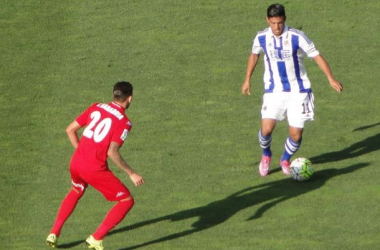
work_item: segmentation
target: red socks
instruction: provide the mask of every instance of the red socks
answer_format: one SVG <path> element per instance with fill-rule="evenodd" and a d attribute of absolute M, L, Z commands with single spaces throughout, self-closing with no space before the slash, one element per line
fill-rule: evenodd
<path fill-rule="evenodd" d="M 109 212 L 102 223 L 93 235 L 94 239 L 100 240 L 104 238 L 107 233 L 123 220 L 126 215 L 134 205 L 134 201 L 132 197 L 130 200 L 121 201 L 116 204 Z M 83 193 L 78 194 L 75 190 L 71 190 L 67 195 L 64 200 L 63 200 L 56 219 L 51 232 L 58 237 L 64 224 L 74 210 L 80 198 L 82 197 Z"/>
<path fill-rule="evenodd" d="M 56 234 L 54 235 L 59 236 L 62 228 L 64 224 L 75 208 L 77 203 L 81 197 L 82 197 L 83 193 L 80 193 L 80 194 L 73 190 L 71 190 L 67 195 L 64 200 L 63 200 L 60 208 L 55 222 L 51 231 L 51 233 Z"/>
<path fill-rule="evenodd" d="M 133 198 L 131 200 L 127 200 L 118 202 L 109 212 L 102 223 L 93 235 L 93 237 L 97 240 L 101 240 L 105 237 L 107 233 L 123 220 L 126 215 L 134 205 L 134 201 Z"/>

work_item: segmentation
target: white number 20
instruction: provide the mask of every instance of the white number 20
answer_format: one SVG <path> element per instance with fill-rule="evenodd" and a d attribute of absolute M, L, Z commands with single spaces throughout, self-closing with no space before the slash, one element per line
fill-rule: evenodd
<path fill-rule="evenodd" d="M 100 142 L 105 138 L 109 131 L 111 127 L 112 123 L 112 119 L 110 118 L 106 118 L 102 120 L 98 123 L 98 122 L 101 118 L 101 114 L 99 111 L 95 111 L 91 113 L 91 121 L 84 131 L 82 135 L 90 139 L 93 138 L 95 142 L 99 143 Z"/>

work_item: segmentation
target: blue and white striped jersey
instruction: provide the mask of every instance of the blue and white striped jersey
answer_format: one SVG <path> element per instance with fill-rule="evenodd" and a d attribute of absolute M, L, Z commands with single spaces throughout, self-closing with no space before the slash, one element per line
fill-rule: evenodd
<path fill-rule="evenodd" d="M 252 53 L 257 54 L 264 52 L 265 56 L 264 57 L 265 70 L 263 79 L 266 93 L 277 92 L 311 92 L 311 84 L 308 78 L 303 64 L 303 60 L 306 55 L 311 58 L 319 55 L 319 51 L 315 47 L 312 41 L 309 40 L 304 33 L 296 29 L 290 28 L 285 25 L 283 33 L 280 37 L 276 37 L 269 28 L 262 31 L 258 32 L 253 42 Z"/>

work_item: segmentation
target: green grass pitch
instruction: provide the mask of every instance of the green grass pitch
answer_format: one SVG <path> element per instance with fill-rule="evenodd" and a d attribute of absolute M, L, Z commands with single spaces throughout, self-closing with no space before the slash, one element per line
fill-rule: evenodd
<path fill-rule="evenodd" d="M 379 22 L 380 2 L 376 0 L 357 0 L 285 1 L 288 25 L 303 30 L 315 44 L 331 66 L 335 75 L 344 85 L 343 94 L 336 93 L 313 61 L 307 61 L 308 74 L 313 84 L 316 108 L 315 121 L 306 125 L 303 144 L 296 156 L 311 159 L 315 173 L 309 181 L 301 183 L 284 176 L 274 165 L 269 176 L 260 178 L 257 168 L 261 153 L 257 140 L 260 120 L 262 60 L 252 80 L 252 95 L 244 98 L 240 92 L 252 40 L 257 31 L 266 27 L 265 12 L 271 1 L 245 0 L 185 0 L 45 1 L 37 0 L 25 1 L 3 0 L 0 11 L 1 38 L 0 43 L 0 178 L 0 248 L 23 250 L 48 249 L 44 241 L 51 227 L 62 199 L 71 186 L 68 166 L 73 150 L 65 134 L 65 128 L 82 110 L 94 102 L 109 102 L 113 84 L 120 80 L 130 80 L 135 86 L 134 100 L 128 114 L 134 126 L 122 151 L 126 159 L 146 180 L 146 185 L 134 188 L 128 177 L 111 165 L 112 170 L 127 184 L 136 199 L 136 205 L 121 224 L 104 239 L 106 249 L 138 249 L 171 250 L 175 249 L 240 250 L 296 250 L 307 249 L 320 250 L 379 249 L 380 153 L 380 100 L 378 96 L 380 36 L 376 26 Z M 111 205 L 90 187 L 63 229 L 59 242 L 62 249 L 85 249 L 84 239 L 98 227 Z M 276 129 L 273 142 L 274 164 L 279 160 L 287 133 L 287 123 L 282 121 Z"/>

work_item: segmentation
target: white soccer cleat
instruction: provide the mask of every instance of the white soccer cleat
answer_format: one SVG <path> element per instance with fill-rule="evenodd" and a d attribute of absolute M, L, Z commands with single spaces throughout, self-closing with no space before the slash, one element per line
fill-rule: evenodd
<path fill-rule="evenodd" d="M 102 240 L 96 240 L 91 234 L 86 240 L 86 246 L 87 244 L 88 248 L 98 250 L 104 250 L 104 248 L 102 244 Z"/>
<path fill-rule="evenodd" d="M 57 236 L 54 234 L 49 234 L 47 238 L 46 239 L 46 244 L 52 247 L 53 248 L 55 248 L 57 246 L 58 240 Z"/>

